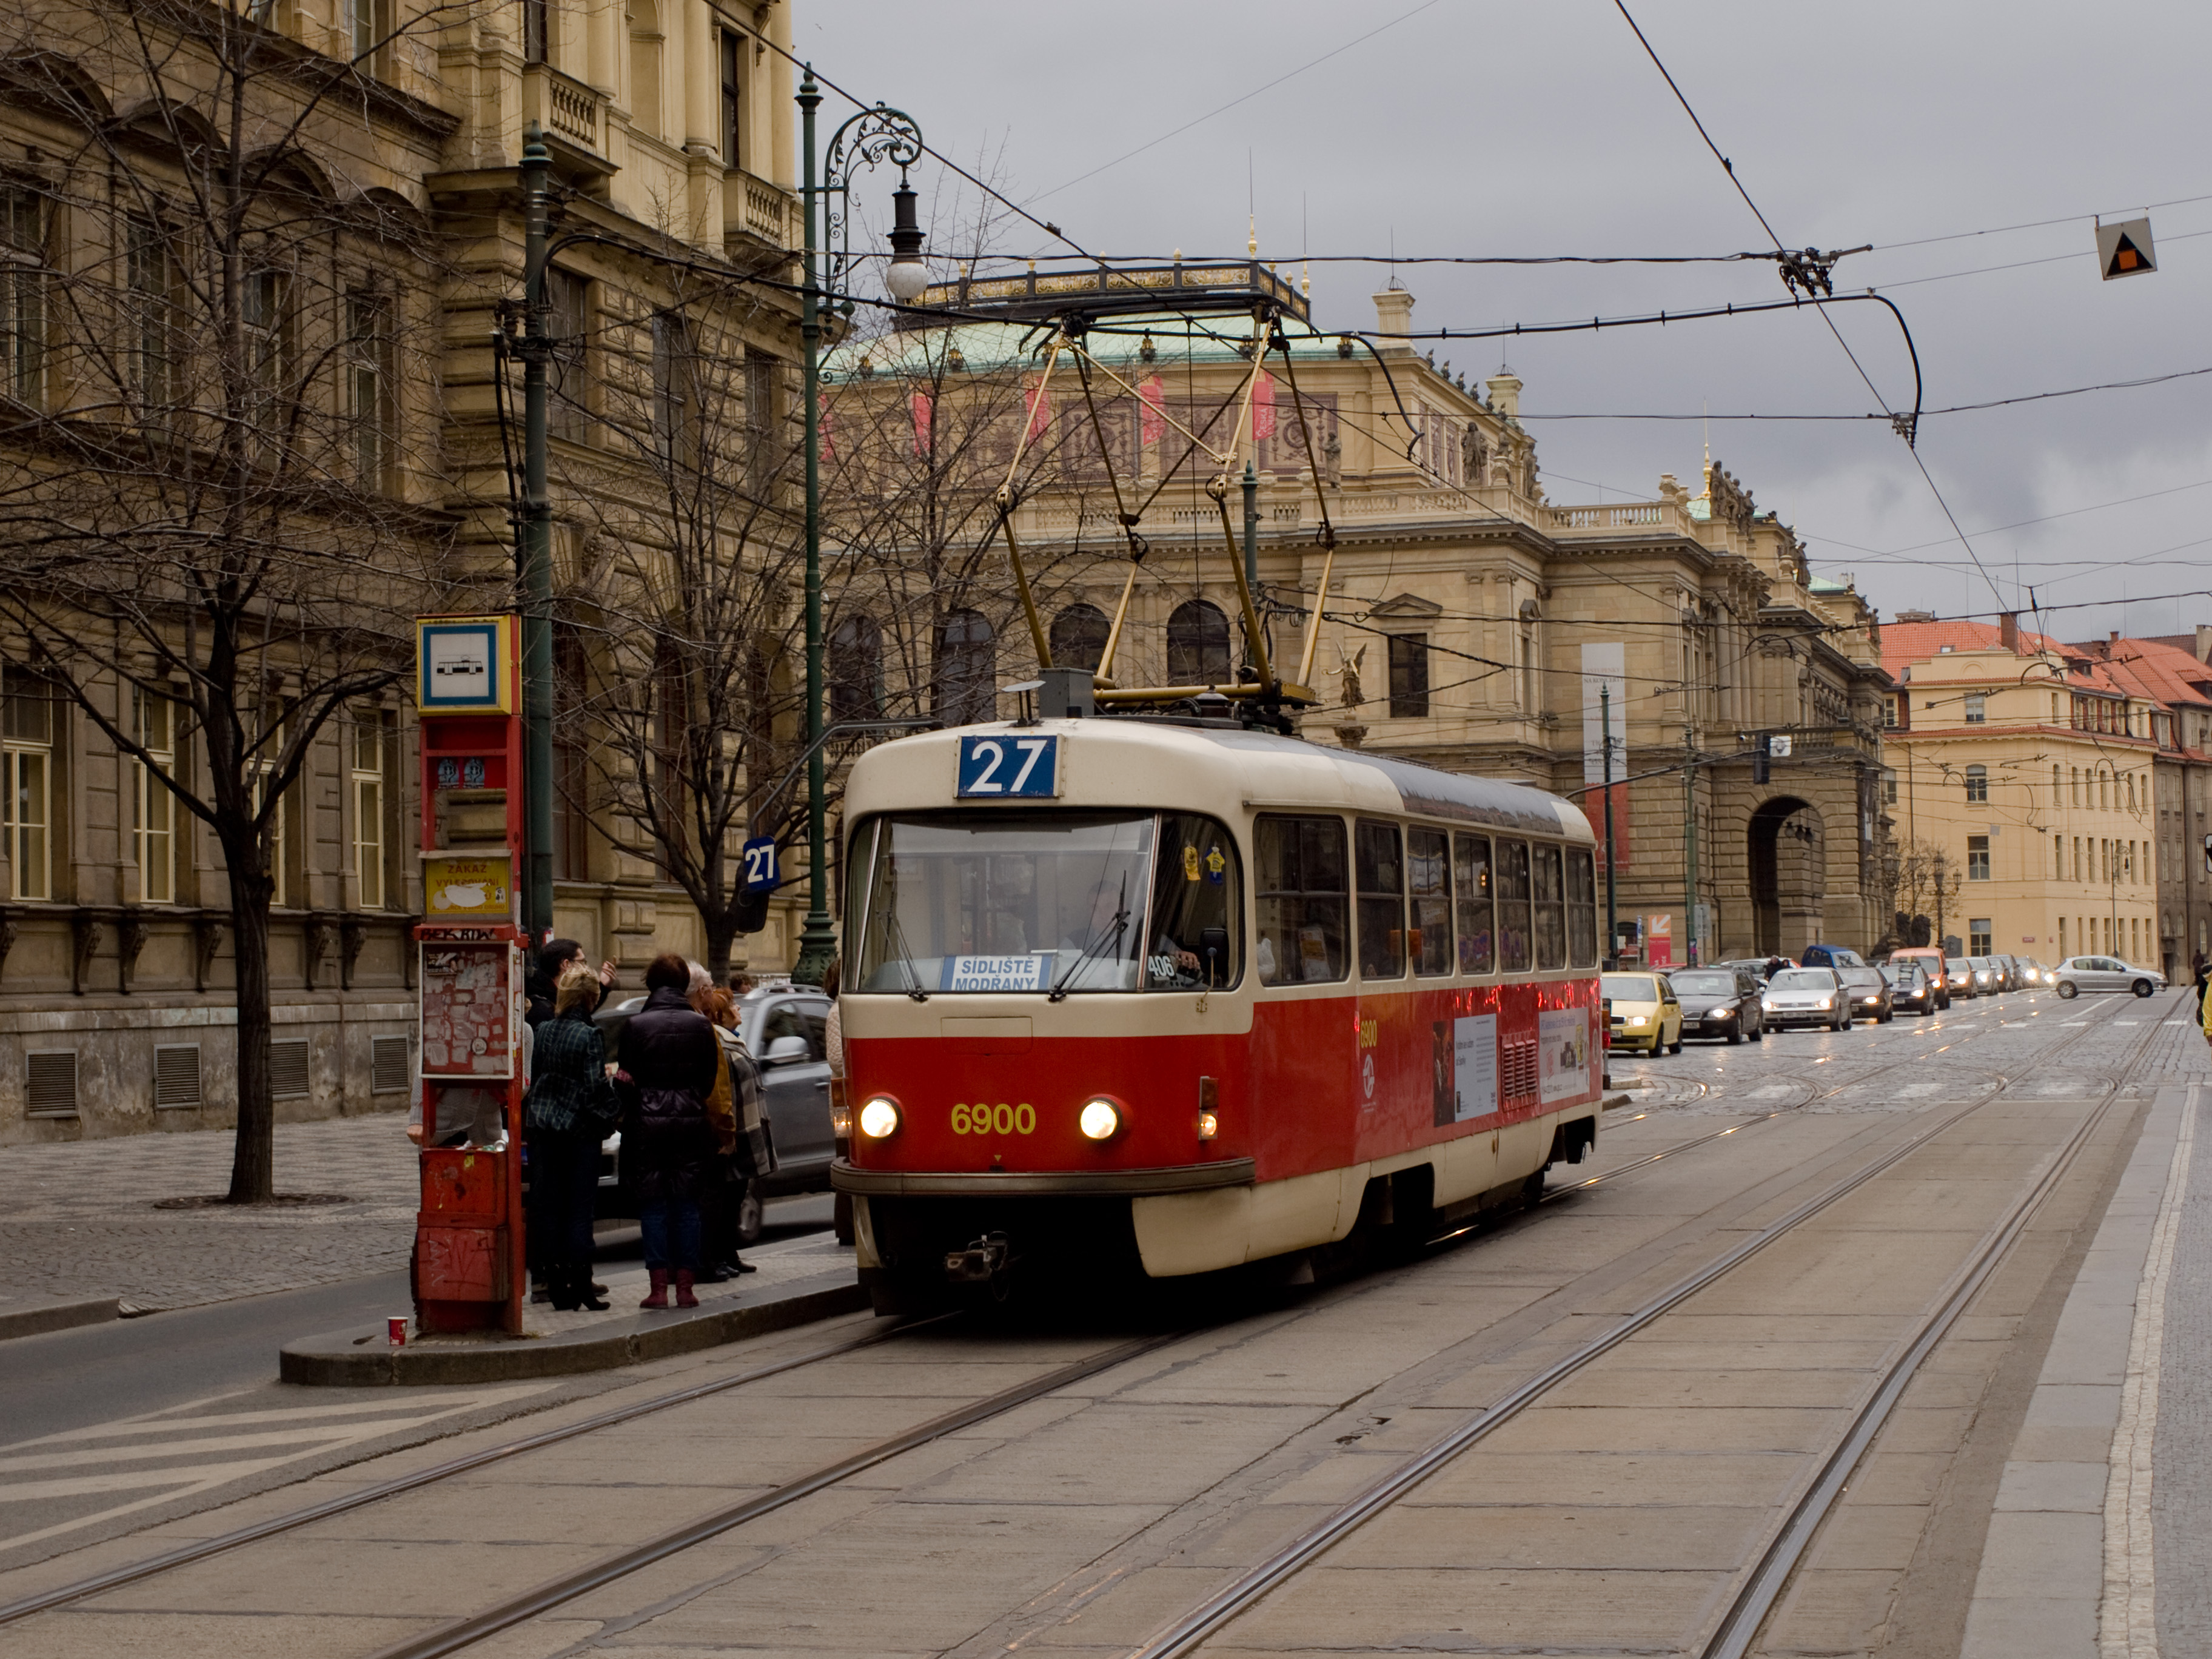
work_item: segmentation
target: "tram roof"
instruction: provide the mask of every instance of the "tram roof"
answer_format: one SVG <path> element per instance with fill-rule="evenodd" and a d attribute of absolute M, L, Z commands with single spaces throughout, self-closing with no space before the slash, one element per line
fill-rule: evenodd
<path fill-rule="evenodd" d="M 958 740 L 962 736 L 1019 732 L 1060 736 L 1066 743 L 1062 793 L 1054 804 L 1097 809 L 1121 805 L 1197 811 L 1333 809 L 1393 813 L 1595 842 L 1589 820 L 1574 803 L 1534 787 L 1260 732 L 1194 726 L 1132 719 L 1048 720 L 1027 728 L 996 722 L 912 736 L 879 745 L 857 759 L 846 792 L 848 813 L 953 806 Z"/>

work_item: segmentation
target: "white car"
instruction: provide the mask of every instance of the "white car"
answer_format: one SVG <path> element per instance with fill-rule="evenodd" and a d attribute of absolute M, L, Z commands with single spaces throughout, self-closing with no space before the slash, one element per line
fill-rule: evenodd
<path fill-rule="evenodd" d="M 2104 956 L 2079 956 L 2063 959 L 2050 975 L 2061 998 L 2070 1000 L 2083 992 L 2130 992 L 2139 997 L 2148 997 L 2167 985 L 2164 975 L 2159 969 L 2133 966 L 2117 957 Z"/>

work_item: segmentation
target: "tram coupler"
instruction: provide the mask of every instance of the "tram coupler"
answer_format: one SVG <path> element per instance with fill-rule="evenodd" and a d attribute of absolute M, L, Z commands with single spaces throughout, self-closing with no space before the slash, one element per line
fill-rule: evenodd
<path fill-rule="evenodd" d="M 994 1233 L 976 1238 L 965 1249 L 948 1252 L 944 1261 L 947 1279 L 956 1283 L 988 1283 L 1000 1277 L 1006 1271 L 1011 1256 L 1008 1242 L 1004 1233 Z"/>

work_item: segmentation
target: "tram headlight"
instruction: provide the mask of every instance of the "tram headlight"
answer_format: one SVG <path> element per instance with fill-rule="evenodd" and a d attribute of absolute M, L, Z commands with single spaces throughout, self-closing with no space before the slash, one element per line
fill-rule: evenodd
<path fill-rule="evenodd" d="M 1114 1103 L 1103 1097 L 1094 1097 L 1085 1103 L 1079 1115 L 1079 1127 L 1085 1137 L 1095 1142 L 1103 1142 L 1116 1135 L 1121 1126 L 1121 1114 Z"/>
<path fill-rule="evenodd" d="M 888 1139 L 900 1127 L 901 1115 L 896 1103 L 884 1095 L 871 1097 L 861 1108 L 858 1118 L 858 1127 L 862 1135 L 878 1140 Z"/>

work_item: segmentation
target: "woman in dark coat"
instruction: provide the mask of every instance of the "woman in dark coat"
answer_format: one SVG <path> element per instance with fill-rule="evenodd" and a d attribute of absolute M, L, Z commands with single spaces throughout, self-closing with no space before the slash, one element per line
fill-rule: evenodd
<path fill-rule="evenodd" d="M 602 1036 L 591 1018 L 602 988 L 589 969 L 579 960 L 564 967 L 556 988 L 556 1015 L 537 1026 L 532 1083 L 524 1109 L 532 1159 L 530 1241 L 537 1273 L 557 1310 L 605 1310 L 591 1278 L 594 1253 L 592 1226 L 602 1137 L 612 1127 Z"/>
<path fill-rule="evenodd" d="M 668 1307 L 667 1289 L 672 1272 L 678 1308 L 698 1305 L 692 1286 L 701 1262 L 701 1202 L 715 1172 L 716 1137 L 707 1108 L 724 1066 L 714 1028 L 686 1000 L 691 974 L 684 957 L 665 952 L 654 959 L 644 977 L 648 994 L 643 1007 L 629 1019 L 622 1038 L 622 1065 L 632 1085 L 623 1131 L 623 1157 L 635 1177 L 641 1211 L 641 1229 L 652 1290 L 640 1305 L 650 1309 Z"/>

